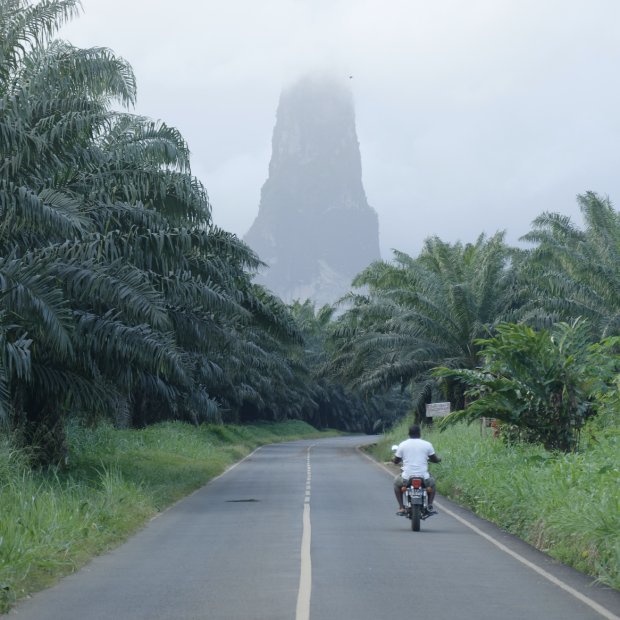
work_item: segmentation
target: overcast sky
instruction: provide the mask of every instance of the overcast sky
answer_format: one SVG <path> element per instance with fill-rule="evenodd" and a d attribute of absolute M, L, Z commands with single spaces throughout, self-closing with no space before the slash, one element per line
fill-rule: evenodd
<path fill-rule="evenodd" d="M 169 0 L 83 0 L 85 15 L 62 29 L 61 36 L 78 46 L 108 46 L 132 64 L 138 79 L 138 112 L 180 128 L 193 154 L 193 171 L 210 191 L 215 223 L 243 237 L 257 213 L 261 186 L 266 180 L 276 108 L 281 88 L 305 72 L 325 69 L 340 74 L 353 88 L 366 194 L 379 215 L 381 247 L 384 259 L 393 247 L 415 255 L 427 235 L 436 234 L 446 240 L 472 241 L 479 233 L 507 229 L 511 243 L 528 230 L 531 220 L 544 210 L 556 210 L 579 219 L 574 196 L 589 189 L 608 195 L 620 205 L 620 2 L 614 0 Z"/>

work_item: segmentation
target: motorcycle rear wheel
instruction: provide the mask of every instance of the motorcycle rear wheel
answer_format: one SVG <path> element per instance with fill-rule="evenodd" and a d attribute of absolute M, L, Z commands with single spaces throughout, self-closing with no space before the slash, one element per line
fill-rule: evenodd
<path fill-rule="evenodd" d="M 411 508 L 412 512 L 411 517 L 411 527 L 412 531 L 420 531 L 420 527 L 421 507 L 419 504 L 414 504 Z"/>

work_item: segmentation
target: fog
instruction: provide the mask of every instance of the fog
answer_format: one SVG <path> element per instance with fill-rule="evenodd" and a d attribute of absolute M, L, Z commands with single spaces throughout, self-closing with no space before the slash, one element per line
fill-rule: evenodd
<path fill-rule="evenodd" d="M 138 112 L 180 128 L 193 153 L 193 172 L 208 188 L 216 224 L 244 236 L 258 212 L 260 189 L 266 178 L 280 88 L 308 71 L 324 70 L 340 74 L 353 88 L 366 194 L 379 215 L 381 252 L 387 258 L 392 247 L 415 254 L 426 236 L 436 234 L 447 240 L 473 240 L 479 233 L 507 229 L 511 243 L 528 230 L 531 220 L 544 210 L 555 210 L 578 217 L 574 195 L 591 189 L 620 200 L 619 112 L 620 4 L 615 0 L 466 0 L 255 0 L 197 1 L 83 0 L 85 15 L 63 28 L 60 35 L 78 46 L 108 46 L 131 62 L 138 78 Z"/>

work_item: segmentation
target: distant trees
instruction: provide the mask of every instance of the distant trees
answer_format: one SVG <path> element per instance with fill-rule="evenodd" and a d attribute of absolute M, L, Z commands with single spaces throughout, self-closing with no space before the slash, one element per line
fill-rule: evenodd
<path fill-rule="evenodd" d="M 315 303 L 307 299 L 305 302 L 295 301 L 291 306 L 291 310 L 304 337 L 304 360 L 311 374 L 312 380 L 311 387 L 316 408 L 310 413 L 309 420 L 319 428 L 331 427 L 350 431 L 379 432 L 385 426 L 390 426 L 395 420 L 404 416 L 410 407 L 408 390 L 404 395 L 398 390 L 389 389 L 380 394 L 364 395 L 358 390 L 346 390 L 339 379 L 324 371 L 325 367 L 329 367 L 329 357 L 326 339 L 339 323 L 332 320 L 337 308 L 325 305 L 315 312 Z"/>
<path fill-rule="evenodd" d="M 448 380 L 438 382 L 432 371 L 438 366 L 473 369 L 480 364 L 480 346 L 477 341 L 514 313 L 523 304 L 519 296 L 518 275 L 521 258 L 519 253 L 505 245 L 504 233 L 499 233 L 488 239 L 482 234 L 474 244 L 446 243 L 436 237 L 428 238 L 417 259 L 395 250 L 394 262 L 380 261 L 373 263 L 354 279 L 354 286 L 369 286 L 368 295 L 352 295 L 345 299 L 352 305 L 337 321 L 328 338 L 331 359 L 322 367 L 322 373 L 336 378 L 348 387 L 366 395 L 381 393 L 393 386 L 411 389 L 411 406 L 419 411 L 432 397 L 450 400 L 459 408 L 464 405 L 464 389 L 459 382 Z"/>

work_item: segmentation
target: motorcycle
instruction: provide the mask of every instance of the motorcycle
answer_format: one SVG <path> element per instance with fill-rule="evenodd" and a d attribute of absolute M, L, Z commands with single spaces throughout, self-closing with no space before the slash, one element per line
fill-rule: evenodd
<path fill-rule="evenodd" d="M 402 487 L 402 492 L 404 496 L 403 503 L 405 510 L 405 516 L 411 520 L 411 531 L 420 531 L 420 522 L 437 513 L 428 510 L 428 506 L 430 505 L 429 496 L 431 492 L 431 488 L 425 487 L 424 479 L 420 476 L 411 476 L 408 480 L 407 485 Z M 391 449 L 395 452 L 399 446 L 393 445 Z"/>

